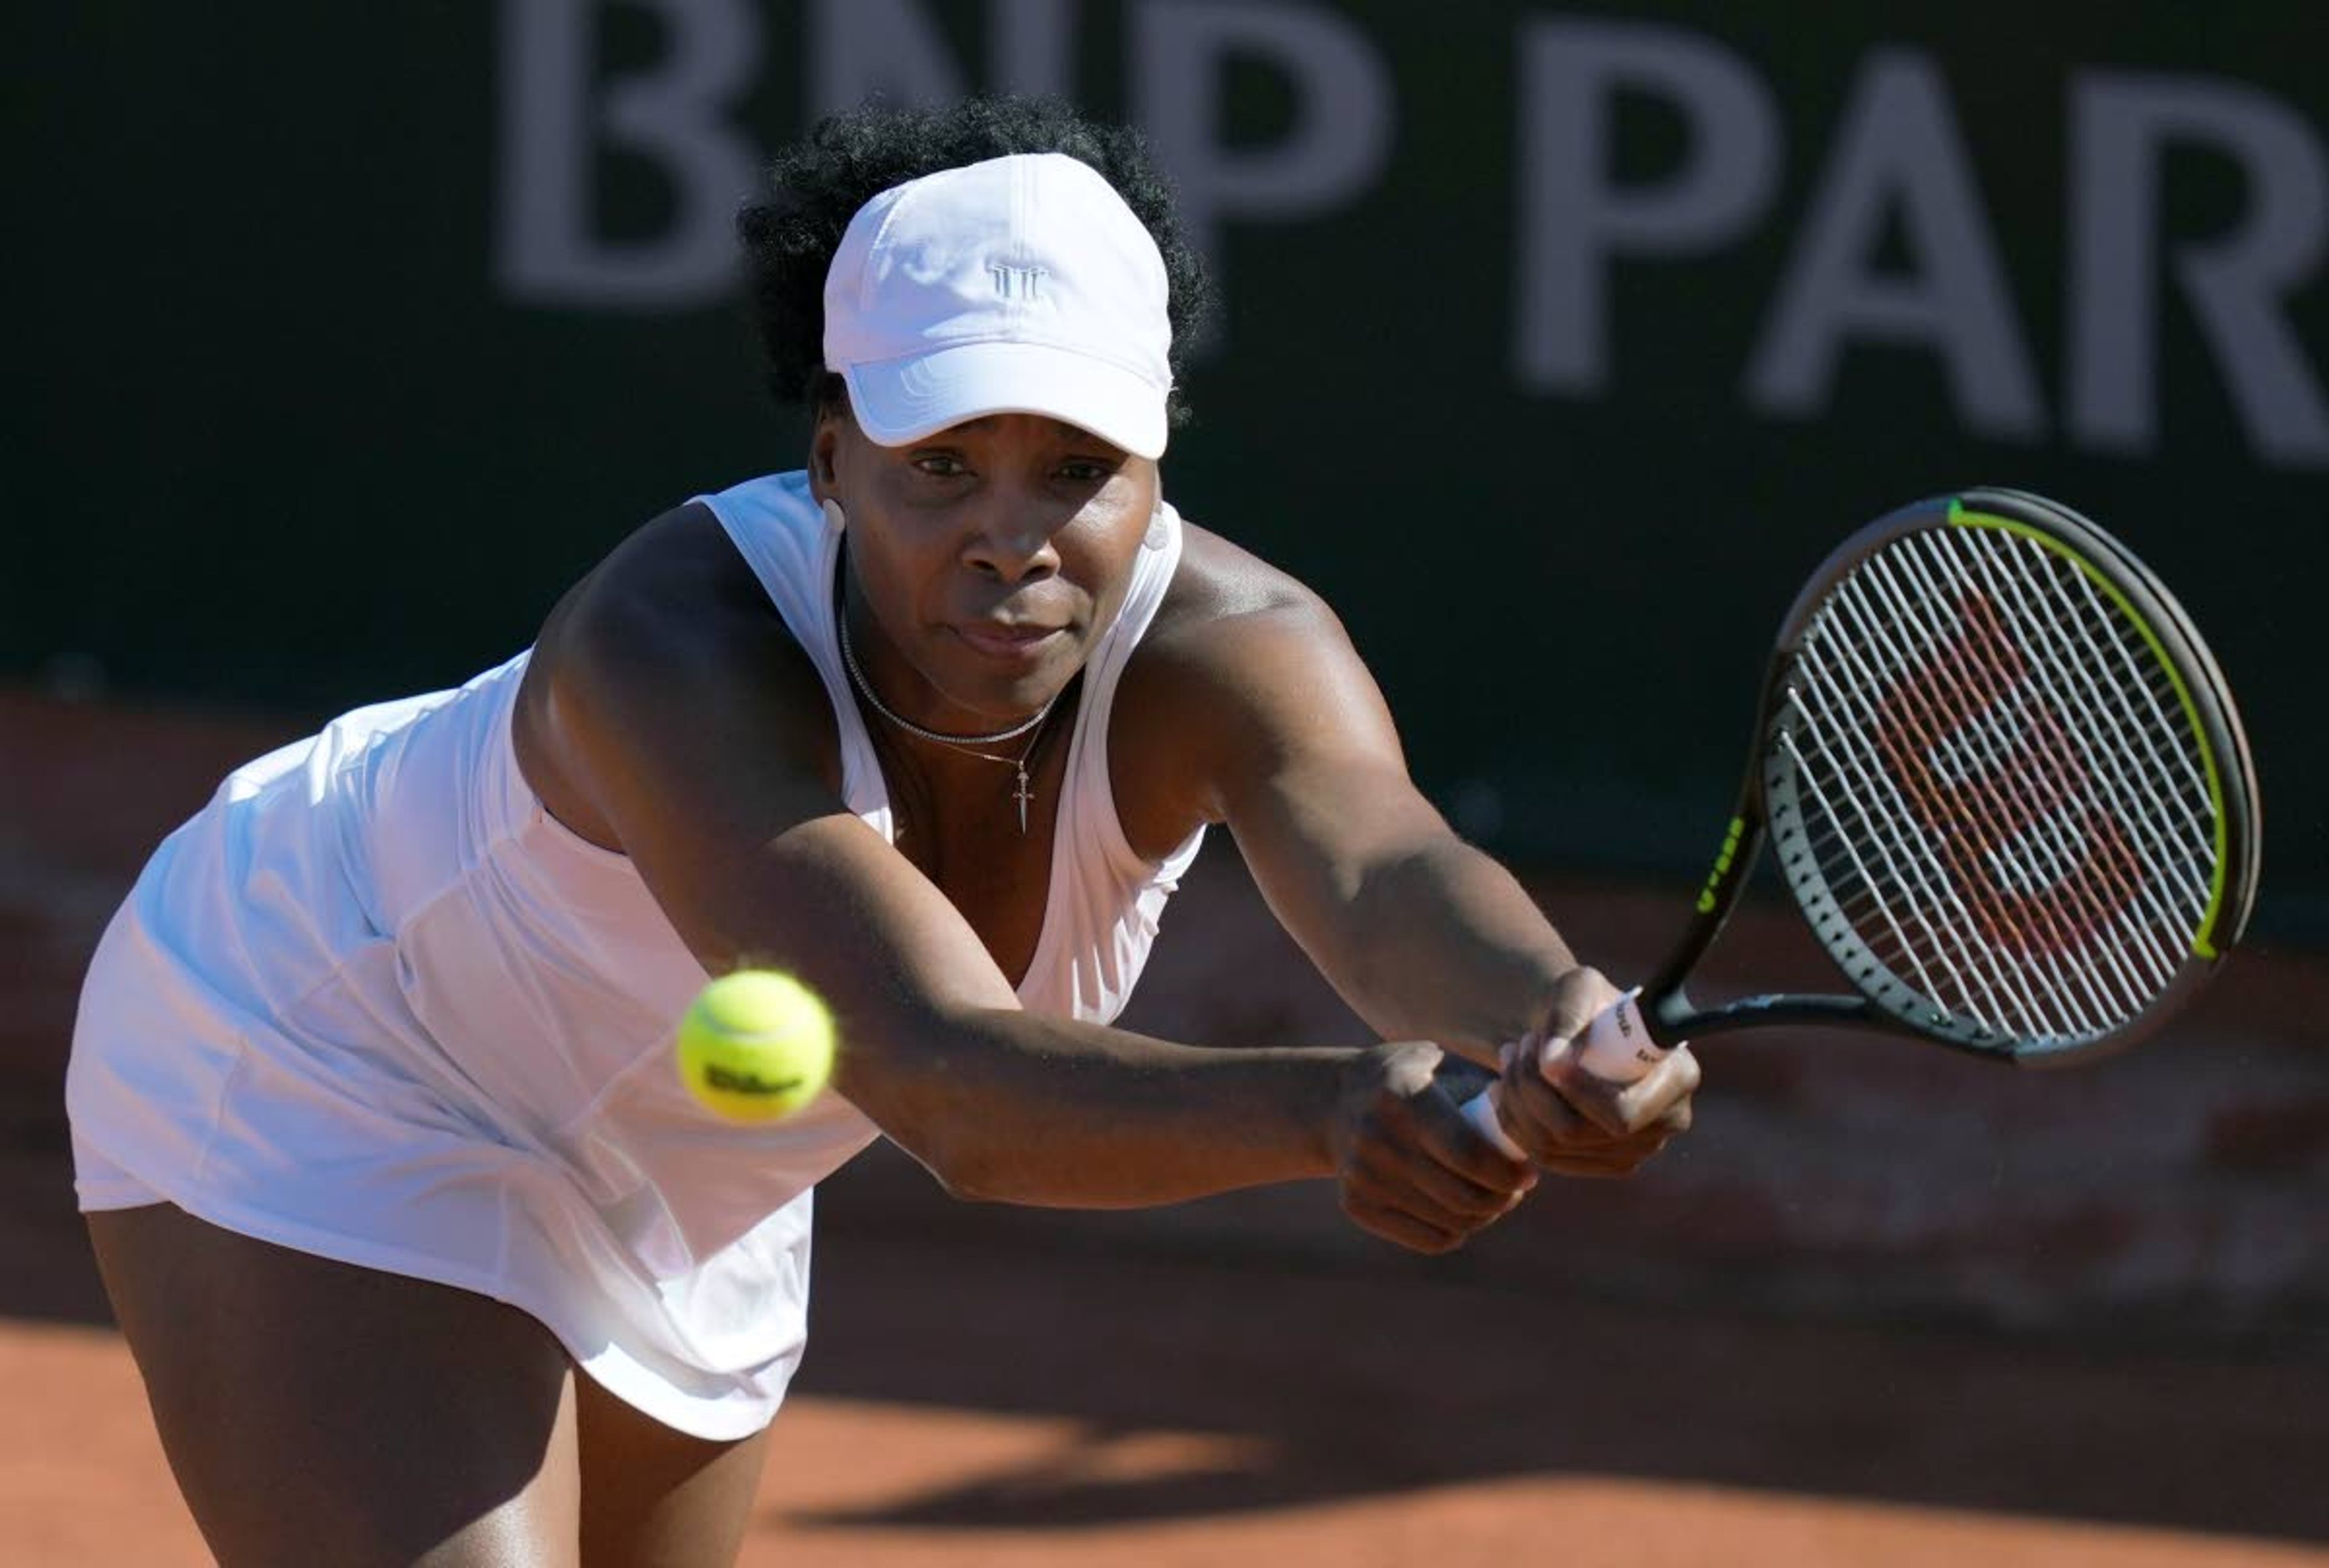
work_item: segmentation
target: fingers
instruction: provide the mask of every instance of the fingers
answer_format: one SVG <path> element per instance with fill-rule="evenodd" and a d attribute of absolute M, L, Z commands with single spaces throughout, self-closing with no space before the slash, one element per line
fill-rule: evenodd
<path fill-rule="evenodd" d="M 1666 1146 L 1684 1127 L 1662 1121 L 1636 1132 L 1613 1138 L 1596 1128 L 1595 1134 L 1610 1140 L 1597 1146 L 1574 1147 L 1550 1155 L 1542 1161 L 1543 1169 L 1563 1176 L 1617 1178 L 1627 1177 Z"/>
<path fill-rule="evenodd" d="M 1437 1073 L 1444 1054 L 1429 1043 L 1403 1042 L 1383 1047 L 1387 1065 L 1379 1093 L 1363 1108 L 1362 1125 L 1374 1135 L 1372 1145 L 1384 1150 L 1412 1146 L 1429 1156 L 1433 1164 L 1479 1187 L 1503 1195 L 1525 1190 L 1535 1179 L 1529 1161 L 1508 1154 L 1474 1127 Z"/>
<path fill-rule="evenodd" d="M 1555 983 L 1539 1033 L 1541 1039 L 1572 1041 L 1583 1036 L 1593 1019 L 1618 1001 L 1625 994 L 1597 969 L 1579 965 L 1562 975 Z"/>
<path fill-rule="evenodd" d="M 1581 968 L 1564 977 L 1547 1009 L 1544 1028 L 1505 1047 L 1497 1105 L 1504 1131 L 1546 1169 L 1566 1175 L 1619 1176 L 1628 1174 L 1692 1125 L 1692 1098 L 1702 1081 L 1699 1063 L 1685 1046 L 1675 1048 L 1639 1079 L 1623 1085 L 1602 1079 L 1586 1069 L 1573 1043 L 1598 1013 L 1619 1000 L 1621 993 L 1597 972 Z"/>
<path fill-rule="evenodd" d="M 1429 1068 L 1438 1057 L 1435 1048 L 1396 1046 L 1386 1049 L 1386 1071 L 1374 1091 L 1359 1108 L 1344 1147 L 1338 1173 L 1344 1208 L 1362 1227 L 1413 1250 L 1433 1253 L 1451 1249 L 1510 1210 L 1538 1179 L 1529 1162 L 1508 1156 L 1471 1125 L 1447 1094 L 1431 1081 Z"/>
<path fill-rule="evenodd" d="M 1639 1127 L 1615 1127 L 1584 1113 L 1554 1086 L 1529 1070 L 1526 1049 L 1515 1051 L 1514 1069 L 1499 1092 L 1499 1114 L 1507 1132 L 1547 1170 L 1571 1176 L 1624 1176 L 1631 1173 L 1691 1125 L 1691 1103 L 1681 1099 Z"/>
<path fill-rule="evenodd" d="M 1686 1128 L 1691 1101 L 1702 1079 L 1699 1063 L 1685 1043 L 1676 1047 L 1642 1078 L 1625 1087 L 1617 1097 L 1615 1109 L 1625 1127 L 1641 1129 L 1657 1123 L 1679 1110 Z"/>
<path fill-rule="evenodd" d="M 1535 1052 L 1513 1051 L 1506 1073 L 1547 1084 L 1570 1105 L 1612 1134 L 1637 1131 L 1660 1121 L 1678 1106 L 1686 1106 L 1702 1081 L 1699 1064 L 1685 1044 L 1675 1048 L 1640 1078 L 1625 1084 L 1611 1084 L 1585 1068 L 1579 1050 L 1570 1039 L 1549 1039 Z M 1535 1072 L 1529 1071 L 1532 1053 Z"/>
<path fill-rule="evenodd" d="M 1363 1228 L 1413 1250 L 1435 1253 L 1453 1250 L 1512 1210 L 1537 1179 L 1532 1169 L 1520 1188 L 1502 1194 L 1467 1183 L 1450 1188 L 1429 1167 L 1385 1170 L 1362 1168 L 1345 1170 L 1341 1187 L 1344 1211 Z"/>
<path fill-rule="evenodd" d="M 1416 1252 L 1436 1256 L 1454 1250 L 1468 1240 L 1471 1231 L 1441 1227 L 1371 1198 L 1357 1197 L 1345 1190 L 1343 1203 L 1344 1212 L 1364 1230 Z"/>
<path fill-rule="evenodd" d="M 1630 1175 L 1691 1124 L 1700 1066 L 1686 1047 L 1678 1047 L 1636 1082 L 1620 1084 L 1586 1070 L 1572 1040 L 1621 995 L 1598 971 L 1579 970 L 1563 978 L 1539 1031 L 1506 1047 L 1496 1100 L 1498 1123 L 1529 1158 L 1517 1160 L 1474 1126 L 1432 1075 L 1442 1056 L 1438 1047 L 1417 1042 L 1394 1043 L 1368 1056 L 1355 1095 L 1346 1098 L 1337 1150 L 1344 1210 L 1362 1227 L 1411 1250 L 1435 1253 L 1453 1249 L 1512 1209 L 1534 1183 L 1537 1169 L 1573 1177 L 1612 1178 Z"/>
<path fill-rule="evenodd" d="M 1535 1183 L 1535 1174 L 1529 1162 L 1508 1156 L 1464 1122 L 1456 1107 L 1435 1095 L 1442 1103 L 1429 1107 L 1410 1101 L 1404 1109 L 1389 1111 L 1377 1135 L 1354 1144 L 1344 1169 L 1345 1182 L 1390 1194 L 1395 1205 L 1435 1222 L 1481 1224 L 1498 1216 Z"/>

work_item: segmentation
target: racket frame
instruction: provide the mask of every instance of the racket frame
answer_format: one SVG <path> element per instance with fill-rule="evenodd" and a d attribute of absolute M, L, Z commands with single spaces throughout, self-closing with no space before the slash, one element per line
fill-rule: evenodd
<path fill-rule="evenodd" d="M 1871 1028 L 1943 1043 L 1976 1056 L 2032 1066 L 2080 1061 L 2129 1046 L 2157 1027 L 2206 979 L 2241 934 L 2252 909 L 2260 855 L 2260 807 L 2248 741 L 2220 668 L 2187 615 L 2138 559 L 2103 530 L 2064 506 L 2025 492 L 1981 486 L 1911 503 L 1872 522 L 1838 547 L 1798 595 L 1782 624 L 1759 699 L 1751 751 L 1722 847 L 1696 901 L 1692 922 L 1642 988 L 1636 1006 L 1651 1039 L 1663 1047 L 1742 1029 L 1779 1026 Z M 1807 851 L 1770 829 L 1770 798 L 1783 771 L 1775 762 L 1783 705 L 1810 624 L 1837 582 L 1862 559 L 1906 534 L 1938 527 L 2002 527 L 2073 560 L 2139 627 L 2168 669 L 2201 748 L 2216 822 L 2216 865 L 2210 905 L 2175 978 L 2135 1019 L 2098 1037 L 2060 1042 L 2033 1042 L 1954 1023 L 1947 1013 L 1917 1019 L 1897 1009 L 1892 991 L 1913 997 L 1868 950 L 1829 898 Z M 1825 951 L 1861 994 L 1766 993 L 1701 1009 L 1689 1000 L 1684 981 L 1733 914 L 1767 844 L 1782 859 L 1782 877 Z M 1871 972 L 1886 980 L 1871 989 Z"/>

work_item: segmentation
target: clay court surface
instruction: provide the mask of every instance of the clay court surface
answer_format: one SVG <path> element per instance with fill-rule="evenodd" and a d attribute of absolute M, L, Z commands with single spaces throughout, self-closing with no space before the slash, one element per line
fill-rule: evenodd
<path fill-rule="evenodd" d="M 953 1205 L 900 1156 L 877 1150 L 824 1189 L 812 1348 L 776 1440 L 746 1563 L 775 1564 L 1630 1564 L 2258 1565 L 2329 1563 L 2329 1332 L 2319 1310 L 2326 1107 L 2316 1054 L 2329 998 L 2318 958 L 2264 958 L 2211 998 L 2199 1038 L 2048 1085 L 1891 1047 L 1841 1077 L 1825 1064 L 1834 1041 L 1711 1062 L 1702 1131 L 1658 1169 L 1620 1189 L 1567 1183 L 1452 1260 L 1414 1260 L 1347 1232 L 1323 1189 L 1255 1193 L 1146 1215 L 1050 1215 Z M 127 1355 L 109 1329 L 72 1207 L 59 1084 L 80 962 L 143 854 L 230 764 L 286 736 L 283 724 L 145 715 L 0 691 L 0 1163 L 13 1192 L 0 1228 L 0 1564 L 176 1564 L 208 1561 L 165 1471 Z M 1140 1019 L 1220 1040 L 1346 1030 L 1225 858 L 1209 861 L 1169 918 Z M 1605 966 L 1647 960 L 1666 927 L 1658 898 L 1556 884 L 1545 895 L 1575 932 L 1598 923 Z M 2207 1084 L 2204 1182 L 2176 1129 L 2191 1081 Z M 2021 1184 L 2054 1174 L 2075 1204 L 2016 1197 Z"/>

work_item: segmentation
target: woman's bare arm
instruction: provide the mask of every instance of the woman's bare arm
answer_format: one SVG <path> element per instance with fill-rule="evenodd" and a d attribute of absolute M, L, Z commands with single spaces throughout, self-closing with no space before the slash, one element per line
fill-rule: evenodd
<path fill-rule="evenodd" d="M 689 947 L 714 972 L 748 962 L 784 968 L 817 990 L 834 1009 L 844 1046 L 836 1086 L 956 1193 L 1050 1205 L 1109 1207 L 1167 1202 L 1248 1185 L 1334 1173 L 1391 1075 L 1385 1052 L 1320 1048 L 1209 1050 L 1024 1011 L 974 931 L 936 887 L 835 799 L 818 751 L 825 699 L 803 658 L 714 523 L 681 515 L 655 524 L 561 607 L 539 644 L 537 748 L 613 834 Z M 1495 1208 L 1505 1194 L 1450 1190 L 1447 1201 Z M 1466 1150 L 1470 1165 L 1510 1187 L 1513 1171 Z"/>
<path fill-rule="evenodd" d="M 1570 948 L 1505 868 L 1455 833 L 1411 782 L 1392 719 L 1375 683 L 1332 611 L 1298 585 L 1249 558 L 1230 565 L 1243 579 L 1226 613 L 1201 618 L 1202 635 L 1159 638 L 1138 685 L 1127 693 L 1145 722 L 1192 759 L 1200 814 L 1228 824 L 1275 914 L 1350 1005 L 1385 1038 L 1424 1038 L 1492 1066 L 1512 1041 L 1573 1035 L 1615 993 L 1597 972 L 1578 967 Z M 1556 1090 L 1533 1071 L 1504 1096 L 1506 1128 L 1543 1164 L 1579 1173 L 1629 1169 L 1687 1124 L 1696 1063 L 1622 1093 L 1555 1060 Z"/>

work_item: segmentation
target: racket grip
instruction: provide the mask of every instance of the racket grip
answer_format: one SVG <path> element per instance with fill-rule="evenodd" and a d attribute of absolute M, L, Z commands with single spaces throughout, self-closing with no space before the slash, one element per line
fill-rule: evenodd
<path fill-rule="evenodd" d="M 1628 1084 L 1645 1076 L 1672 1053 L 1654 1040 L 1638 1011 L 1637 989 L 1629 991 L 1595 1017 L 1577 1044 L 1579 1064 L 1595 1076 L 1611 1084 Z"/>
<path fill-rule="evenodd" d="M 1505 1133 L 1496 1116 L 1496 1085 L 1492 1083 L 1461 1106 L 1464 1114 L 1485 1137 L 1510 1157 L 1516 1160 L 1527 1159 L 1524 1150 Z"/>
<path fill-rule="evenodd" d="M 1613 1084 L 1629 1084 L 1645 1075 L 1672 1053 L 1651 1038 L 1636 1005 L 1639 991 L 1629 991 L 1594 1018 L 1576 1044 L 1579 1064 L 1595 1076 Z M 1479 1131 L 1512 1158 L 1525 1158 L 1523 1150 L 1503 1130 L 1495 1112 L 1496 1085 L 1493 1083 L 1462 1106 L 1463 1113 Z"/>

